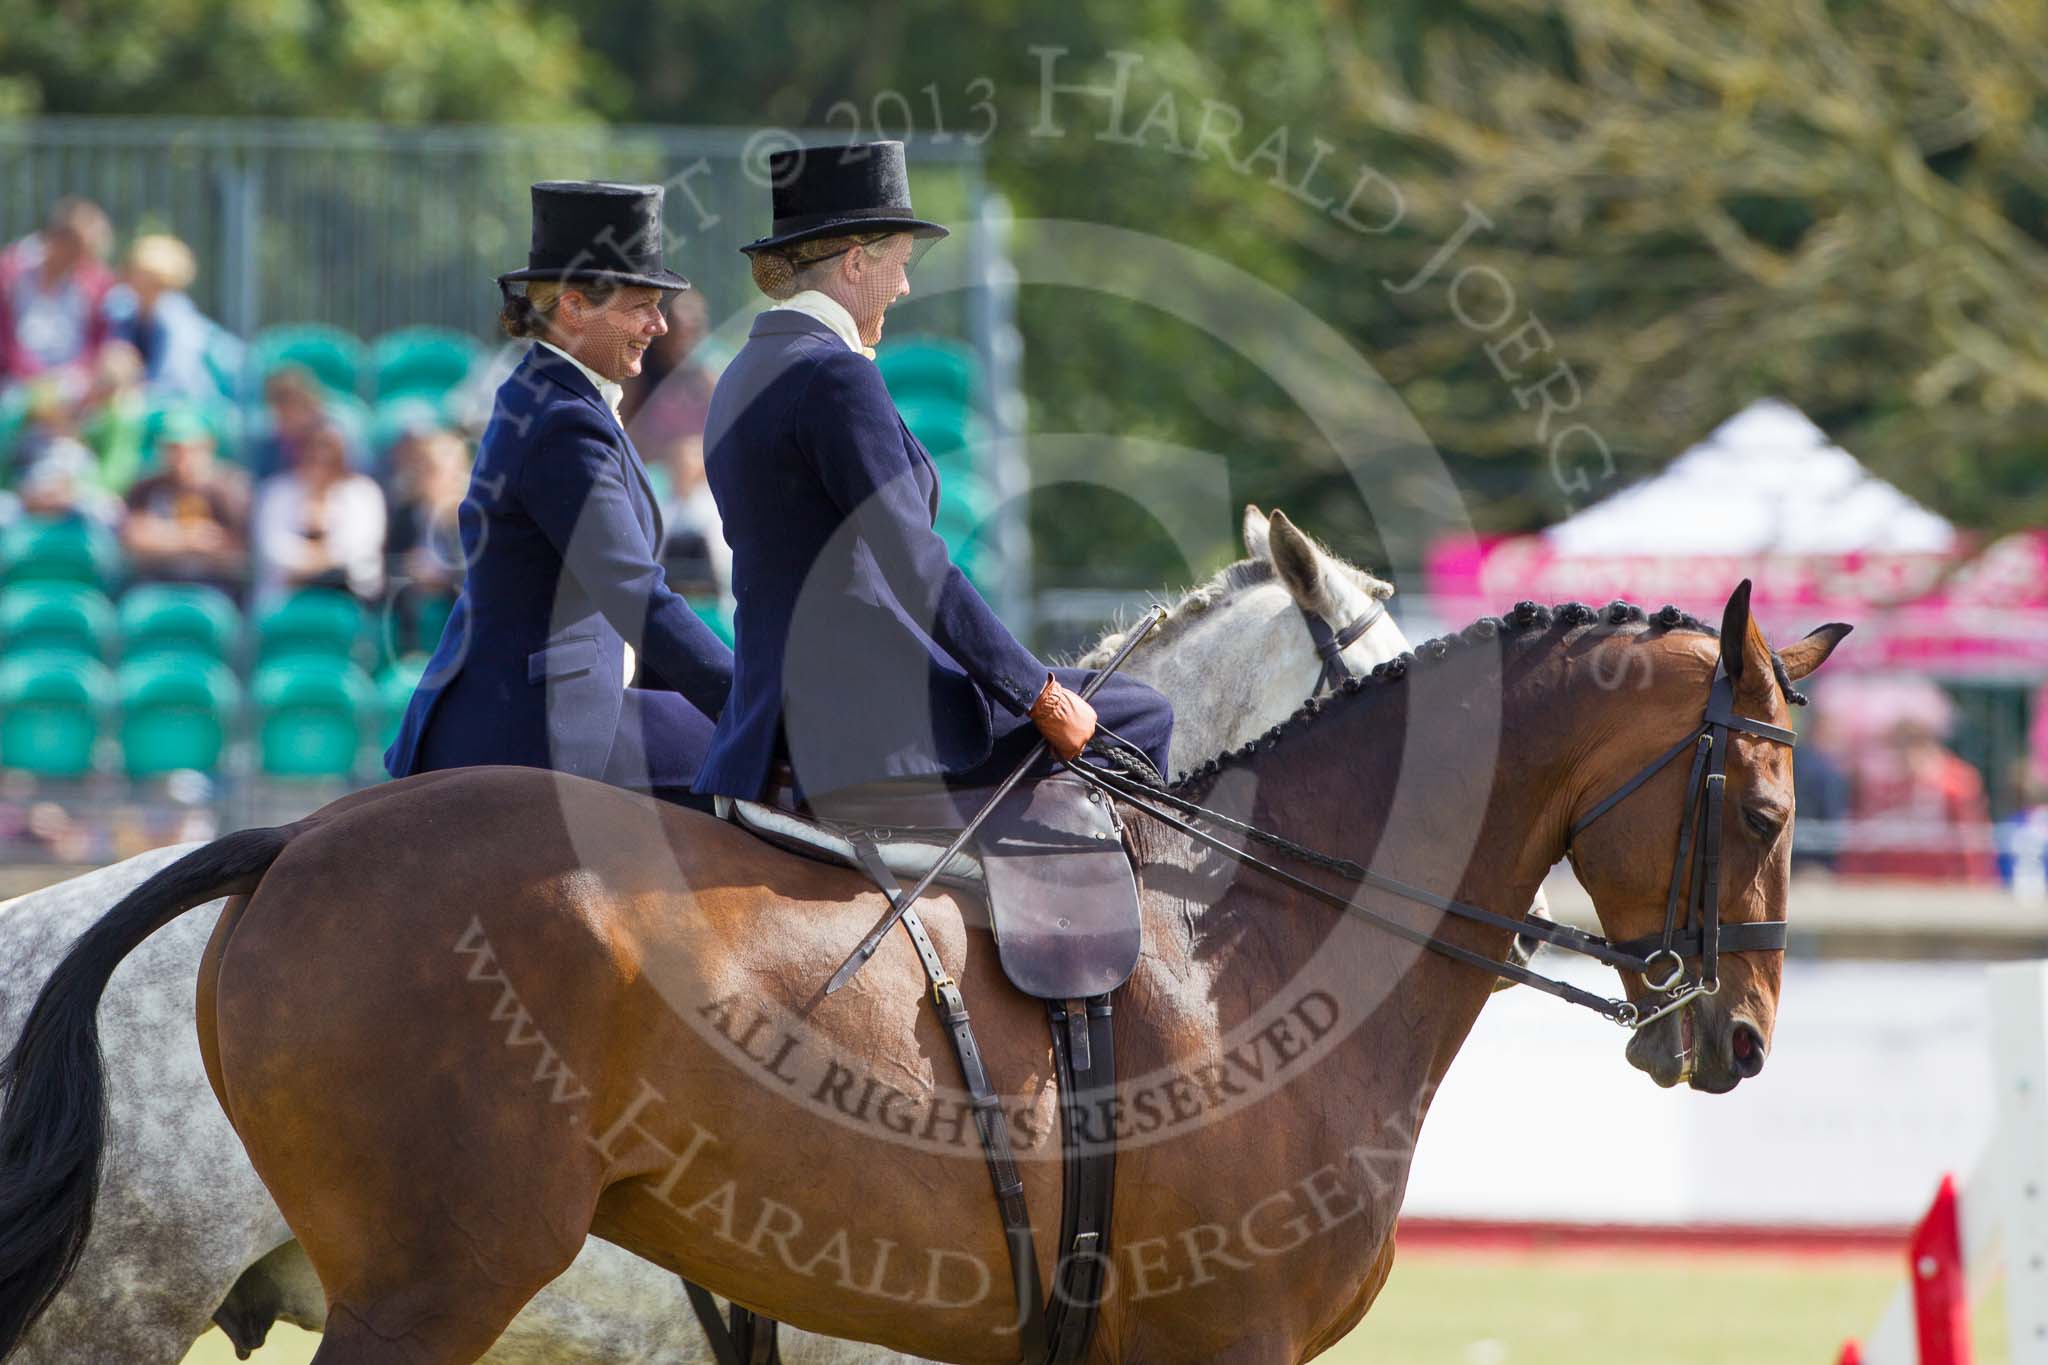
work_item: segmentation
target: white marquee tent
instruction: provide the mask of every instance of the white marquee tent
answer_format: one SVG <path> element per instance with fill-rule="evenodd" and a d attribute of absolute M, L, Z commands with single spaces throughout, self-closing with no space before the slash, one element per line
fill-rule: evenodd
<path fill-rule="evenodd" d="M 1858 552 L 1945 553 L 1955 546 L 1954 526 L 1867 470 L 1795 407 L 1778 399 L 1763 399 L 1727 420 L 1652 478 L 1593 505 L 1549 529 L 1544 536 L 1553 551 L 1566 556 L 1733 554 L 1823 555 Z"/>

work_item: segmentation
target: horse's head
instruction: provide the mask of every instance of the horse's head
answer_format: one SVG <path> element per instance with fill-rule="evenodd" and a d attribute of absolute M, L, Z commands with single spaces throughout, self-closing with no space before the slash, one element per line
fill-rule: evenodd
<path fill-rule="evenodd" d="M 1825 625 L 1776 656 L 1751 616 L 1746 580 L 1728 600 L 1719 637 L 1672 630 L 1649 642 L 1609 634 L 1586 651 L 1581 663 L 1612 700 L 1567 789 L 1568 855 L 1611 940 L 1660 949 L 1671 905 L 1679 935 L 1687 931 L 1688 909 L 1713 886 L 1715 902 L 1693 920 L 1716 913 L 1725 943 L 1710 964 L 1701 941 L 1677 938 L 1678 952 L 1659 951 L 1649 972 L 1623 972 L 1627 993 L 1645 1019 L 1699 987 L 1686 1003 L 1637 1029 L 1628 1047 L 1628 1059 L 1664 1087 L 1688 1080 L 1695 1089 L 1723 1093 L 1761 1070 L 1772 1040 L 1783 952 L 1741 947 L 1743 934 L 1728 927 L 1785 919 L 1794 800 L 1790 709 L 1794 685 L 1821 664 L 1850 627 Z M 1710 698 L 1719 674 L 1726 673 L 1733 724 L 1715 728 Z"/>
<path fill-rule="evenodd" d="M 1407 649 L 1408 642 L 1383 606 L 1394 590 L 1391 585 L 1329 552 L 1277 510 L 1270 516 L 1248 505 L 1242 525 L 1246 556 L 1170 604 L 1168 617 L 1132 656 L 1124 671 L 1163 690 L 1176 704 L 1175 753 L 1198 759 L 1238 747 L 1294 714 L 1316 687 L 1325 663 L 1318 653 L 1316 625 L 1335 637 L 1343 665 L 1334 677 L 1361 673 Z M 1100 666 L 1113 656 L 1125 636 L 1120 632 L 1105 637 L 1077 661 L 1082 667 Z"/>

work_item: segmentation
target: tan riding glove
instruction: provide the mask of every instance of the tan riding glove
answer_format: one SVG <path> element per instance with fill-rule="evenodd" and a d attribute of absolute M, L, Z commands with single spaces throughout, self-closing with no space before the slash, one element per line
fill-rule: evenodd
<path fill-rule="evenodd" d="M 1049 674 L 1045 686 L 1027 713 L 1060 760 L 1071 760 L 1080 754 L 1097 729 L 1098 717 L 1092 705 L 1079 694 L 1061 685 L 1053 675 Z"/>

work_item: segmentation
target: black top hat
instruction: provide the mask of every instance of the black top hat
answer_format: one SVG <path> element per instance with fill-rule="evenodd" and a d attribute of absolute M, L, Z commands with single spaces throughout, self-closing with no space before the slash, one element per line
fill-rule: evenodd
<path fill-rule="evenodd" d="M 948 235 L 946 227 L 914 216 L 902 141 L 891 140 L 841 146 L 791 149 L 770 154 L 768 166 L 772 187 L 773 218 L 772 233 L 741 248 L 747 254 L 811 239 L 858 232 L 908 232 L 917 237 L 939 238 Z"/>
<path fill-rule="evenodd" d="M 663 266 L 662 186 L 579 181 L 537 183 L 531 186 L 532 232 L 528 267 L 496 277 L 501 288 L 518 281 L 602 281 L 674 291 L 690 289 L 689 280 Z"/>

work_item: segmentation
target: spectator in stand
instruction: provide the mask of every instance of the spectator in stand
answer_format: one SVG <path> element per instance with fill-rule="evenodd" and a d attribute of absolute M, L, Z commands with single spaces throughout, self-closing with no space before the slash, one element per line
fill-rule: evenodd
<path fill-rule="evenodd" d="M 127 253 L 123 281 L 107 296 L 108 334 L 131 344 L 142 358 L 148 388 L 157 395 L 198 399 L 219 396 L 221 390 L 205 364 L 208 347 L 218 328 L 200 312 L 186 292 L 196 276 L 196 261 L 190 249 L 180 239 L 163 233 L 138 236 Z"/>
<path fill-rule="evenodd" d="M 293 364 L 275 370 L 264 380 L 264 399 L 268 415 L 268 426 L 247 442 L 247 461 L 252 475 L 261 480 L 293 468 L 300 448 L 314 432 L 330 426 L 325 410 L 324 390 L 312 372 Z"/>
<path fill-rule="evenodd" d="M 1948 750 L 1932 727 L 1918 717 L 1897 721 L 1885 746 L 1857 775 L 1855 802 L 1857 828 L 1837 867 L 1844 876 L 1874 876 L 1985 883 L 1998 879 L 1984 783 L 1975 768 Z"/>
<path fill-rule="evenodd" d="M 177 409 L 166 416 L 158 444 L 161 470 L 137 482 L 127 494 L 128 516 L 122 527 L 122 543 L 139 580 L 196 583 L 217 587 L 239 600 L 244 595 L 247 577 L 247 487 L 239 473 L 216 463 L 214 438 L 195 414 Z"/>
<path fill-rule="evenodd" d="M 71 375 L 73 389 L 84 388 L 84 376 L 107 332 L 103 306 L 113 279 L 103 263 L 112 237 L 106 214 L 88 200 L 68 196 L 54 203 L 42 230 L 0 251 L 0 384 L 46 374 Z"/>
<path fill-rule="evenodd" d="M 1801 735 L 1799 758 L 1794 767 L 1795 800 L 1797 812 L 1791 861 L 1794 872 L 1815 869 L 1831 872 L 1838 870 L 1839 841 L 1853 813 L 1854 780 L 1845 756 L 1854 749 L 1842 736 L 1840 726 L 1822 704 Z"/>
<path fill-rule="evenodd" d="M 90 389 L 79 407 L 79 434 L 99 457 L 99 478 L 103 487 L 116 494 L 123 494 L 140 473 L 149 405 L 142 388 L 144 369 L 140 355 L 125 341 L 110 339 L 100 350 Z"/>
<path fill-rule="evenodd" d="M 24 402 L 20 426 L 8 452 L 4 474 L 7 485 L 18 489 L 28 470 L 54 442 L 77 438 L 72 402 L 67 400 L 55 376 L 43 375 L 27 382 L 22 391 Z"/>
<path fill-rule="evenodd" d="M 730 607 L 730 548 L 724 538 L 720 516 L 705 473 L 702 432 L 674 437 L 665 447 L 652 450 L 654 469 L 659 469 L 666 492 L 661 504 L 665 534 L 661 560 L 670 589 L 695 601 L 714 598 Z"/>
<path fill-rule="evenodd" d="M 695 290 L 672 295 L 667 307 L 668 332 L 649 346 L 640 376 L 631 382 L 621 407 L 632 439 L 644 457 L 659 492 L 666 534 L 661 560 L 671 589 L 690 598 L 726 597 L 731 553 L 723 538 L 719 516 L 705 476 L 703 438 L 716 375 L 703 359 L 708 322 L 705 304 Z"/>
<path fill-rule="evenodd" d="M 111 528 L 119 522 L 122 510 L 120 500 L 99 486 L 97 461 L 90 449 L 72 437 L 58 437 L 45 444 L 19 478 L 16 489 L 21 515 L 38 518 L 78 518 Z"/>
<path fill-rule="evenodd" d="M 700 292 L 694 289 L 673 294 L 666 307 L 667 334 L 654 340 L 642 358 L 642 372 L 625 383 L 620 411 L 636 446 L 644 447 L 649 439 L 659 439 L 675 429 L 704 430 L 703 408 L 707 406 L 717 371 L 709 362 L 707 307 Z"/>
<path fill-rule="evenodd" d="M 459 508 L 467 492 L 472 459 L 469 448 L 460 436 L 446 430 L 407 435 L 393 446 L 389 494 L 390 518 L 387 551 L 399 637 L 404 648 L 432 651 L 438 640 L 425 638 L 422 624 L 426 606 L 436 602 L 452 603 L 460 589 L 465 565 L 458 524 Z"/>
<path fill-rule="evenodd" d="M 2000 823 L 2001 845 L 1999 856 L 1999 871 L 2016 896 L 2031 905 L 2048 901 L 2048 776 L 2023 759 L 2014 764 L 2016 789 L 2013 813 Z"/>
<path fill-rule="evenodd" d="M 368 604 L 380 598 L 384 581 L 385 499 L 374 480 L 351 470 L 345 435 L 331 424 L 321 422 L 297 441 L 293 466 L 259 483 L 251 517 L 251 544 L 255 560 L 255 605 L 259 611 L 299 588 L 316 586 L 344 588 Z"/>

